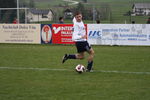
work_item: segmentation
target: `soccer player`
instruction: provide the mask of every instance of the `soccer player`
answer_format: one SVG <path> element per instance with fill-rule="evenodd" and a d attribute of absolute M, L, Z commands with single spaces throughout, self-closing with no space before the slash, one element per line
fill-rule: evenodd
<path fill-rule="evenodd" d="M 63 17 L 59 17 L 59 23 L 57 24 L 64 24 L 64 18 Z"/>
<path fill-rule="evenodd" d="M 86 30 L 84 24 L 82 20 L 82 14 L 79 12 L 78 11 L 75 15 L 75 18 L 73 20 L 74 25 L 73 26 L 73 31 L 72 40 L 76 42 L 75 43 L 77 50 L 78 53 L 76 54 L 65 54 L 63 57 L 62 62 L 63 64 L 66 60 L 71 59 L 84 59 L 85 52 L 87 52 L 89 54 L 88 58 L 88 62 L 86 71 L 88 72 L 92 72 L 93 60 L 94 55 L 94 51 L 91 47 L 87 41 Z"/>

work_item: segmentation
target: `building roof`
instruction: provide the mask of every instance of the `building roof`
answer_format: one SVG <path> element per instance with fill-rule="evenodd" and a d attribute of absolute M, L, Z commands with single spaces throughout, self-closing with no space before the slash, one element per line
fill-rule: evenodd
<path fill-rule="evenodd" d="M 47 15 L 48 14 L 50 10 L 46 9 L 29 9 L 30 12 L 34 14 L 43 14 Z"/>
<path fill-rule="evenodd" d="M 135 3 L 133 6 L 133 7 L 138 8 L 150 8 L 150 3 Z"/>
<path fill-rule="evenodd" d="M 67 9 L 63 12 L 73 12 L 69 9 Z"/>

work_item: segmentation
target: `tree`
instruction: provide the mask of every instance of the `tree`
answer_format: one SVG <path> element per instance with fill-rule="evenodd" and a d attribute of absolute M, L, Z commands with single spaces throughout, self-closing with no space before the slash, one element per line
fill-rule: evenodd
<path fill-rule="evenodd" d="M 102 19 L 106 20 L 109 19 L 110 14 L 111 10 L 110 5 L 106 3 L 104 3 L 100 4 L 101 9 L 100 7 L 99 11 L 101 16 L 101 20 Z"/>
<path fill-rule="evenodd" d="M 80 11 L 82 14 L 85 20 L 86 18 L 86 11 L 84 5 L 82 3 L 78 3 L 77 8 L 76 6 L 75 12 L 78 11 Z"/>
<path fill-rule="evenodd" d="M 16 0 L 0 0 L 0 8 L 16 8 L 17 4 L 16 5 Z"/>
<path fill-rule="evenodd" d="M 87 0 L 81 0 L 85 3 L 87 3 Z"/>
<path fill-rule="evenodd" d="M 16 16 L 16 10 L 1 10 L 0 13 L 0 22 L 5 23 L 9 23 L 13 21 L 13 20 Z M 16 8 L 17 7 L 16 0 L 0 0 L 0 8 Z"/>
<path fill-rule="evenodd" d="M 77 8 L 77 10 L 83 12 L 85 9 L 83 4 L 82 3 L 78 3 Z"/>
<path fill-rule="evenodd" d="M 19 7 L 26 8 L 24 7 L 29 7 L 29 3 L 26 1 L 24 1 L 20 0 L 19 5 Z"/>
<path fill-rule="evenodd" d="M 70 10 L 74 12 L 72 13 L 78 12 L 76 11 L 80 11 L 82 13 L 83 17 L 83 19 L 88 20 L 92 20 L 93 16 L 93 14 L 92 9 L 91 9 L 87 7 L 85 7 L 83 3 L 80 3 L 75 7 Z"/>
<path fill-rule="evenodd" d="M 35 7 L 35 3 L 34 0 L 30 0 L 29 2 L 29 6 L 30 8 L 34 8 Z"/>

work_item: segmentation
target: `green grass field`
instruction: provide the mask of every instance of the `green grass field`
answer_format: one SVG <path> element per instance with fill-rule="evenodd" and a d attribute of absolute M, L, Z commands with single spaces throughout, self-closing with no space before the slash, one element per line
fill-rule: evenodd
<path fill-rule="evenodd" d="M 51 45 L 42 45 L 8 44 L 0 44 L 0 100 L 150 100 L 150 47 L 125 46 L 92 46 L 95 51 L 94 68 L 94 73 L 85 73 L 79 74 L 73 70 L 77 64 L 84 64 L 86 67 L 86 59 L 82 60 L 68 60 L 65 64 L 61 64 L 61 60 L 62 56 L 66 53 L 71 53 L 71 54 L 76 52 L 76 48 L 73 46 Z"/>

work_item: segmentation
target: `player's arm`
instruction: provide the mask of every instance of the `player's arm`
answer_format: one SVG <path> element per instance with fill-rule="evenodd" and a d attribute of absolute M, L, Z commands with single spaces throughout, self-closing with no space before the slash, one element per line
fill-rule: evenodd
<path fill-rule="evenodd" d="M 73 21 L 74 24 L 77 22 L 75 16 L 72 21 Z"/>

